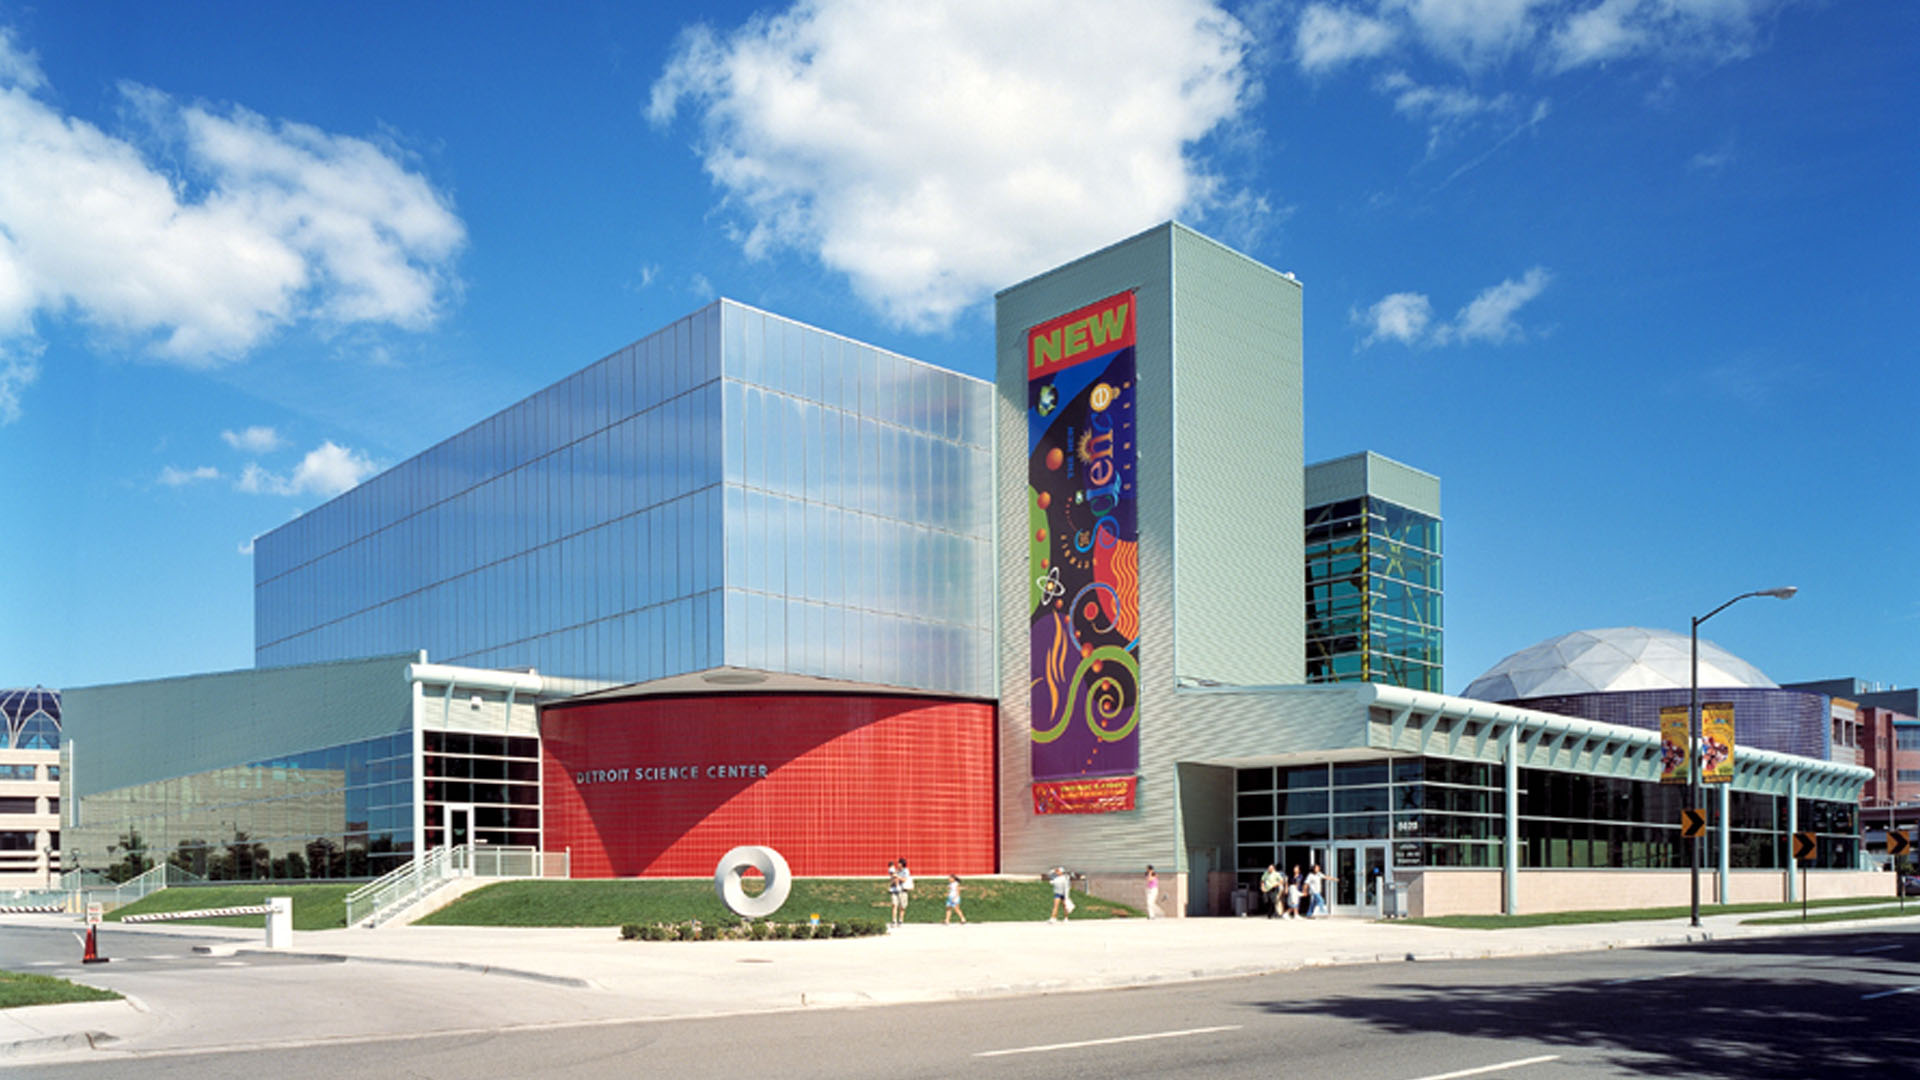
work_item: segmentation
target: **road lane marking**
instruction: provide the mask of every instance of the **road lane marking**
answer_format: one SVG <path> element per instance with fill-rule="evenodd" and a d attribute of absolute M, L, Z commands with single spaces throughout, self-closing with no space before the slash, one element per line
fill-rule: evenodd
<path fill-rule="evenodd" d="M 1885 997 L 1920 991 L 1920 985 L 1916 985 L 1863 995 L 1860 1000 L 1872 1000 Z"/>
<path fill-rule="evenodd" d="M 1698 969 L 1685 969 L 1680 971 L 1623 978 L 1612 980 L 1602 983 L 1602 985 L 1620 985 L 1637 982 L 1666 978 L 1680 977 L 1697 973 Z"/>
<path fill-rule="evenodd" d="M 1095 1046 L 1188 1036 L 1237 1030 L 1241 1025 L 1226 1025 L 1164 1032 L 1139 1034 L 1100 1039 L 977 1052 L 972 1056 L 981 1057 L 992 1057 L 1022 1054 L 1049 1052 Z"/>
<path fill-rule="evenodd" d="M 1853 950 L 1851 951 L 1856 955 L 1897 949 L 1901 947 L 1900 943 L 1895 943 Z"/>
<path fill-rule="evenodd" d="M 1454 1080 L 1458 1078 L 1479 1075 L 1558 1060 L 1561 1055 L 1542 1055 L 1533 1057 L 1485 1066 L 1420 1077 L 1414 1080 Z"/>

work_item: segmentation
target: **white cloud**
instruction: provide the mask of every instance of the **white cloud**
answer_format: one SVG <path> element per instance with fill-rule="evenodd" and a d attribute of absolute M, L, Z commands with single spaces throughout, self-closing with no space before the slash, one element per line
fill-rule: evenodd
<path fill-rule="evenodd" d="M 1512 94 L 1502 93 L 1489 98 L 1459 87 L 1439 87 L 1420 84 L 1401 71 L 1392 71 L 1382 76 L 1375 85 L 1379 91 L 1392 98 L 1396 112 L 1427 125 L 1429 134 L 1428 149 L 1433 152 L 1451 134 L 1485 117 L 1508 113 L 1514 106 Z"/>
<path fill-rule="evenodd" d="M 1639 55 L 1703 58 L 1711 62 L 1725 62 L 1751 55 L 1770 17 L 1792 0 L 1606 0 L 1568 16 L 1554 29 L 1548 46 L 1549 62 L 1558 71 Z"/>
<path fill-rule="evenodd" d="M 37 57 L 33 52 L 20 50 L 11 28 L 0 27 L 0 84 L 17 86 L 27 90 L 37 89 L 44 84 L 44 76 L 39 66 Z"/>
<path fill-rule="evenodd" d="M 379 468 L 372 460 L 352 450 L 328 441 L 307 454 L 291 474 L 283 475 L 268 470 L 256 463 L 247 465 L 236 483 L 236 489 L 247 493 L 286 495 L 313 494 L 331 498 L 355 486 Z"/>
<path fill-rule="evenodd" d="M 1423 293 L 1407 292 L 1391 294 L 1362 311 L 1352 313 L 1351 320 L 1368 331 L 1360 344 L 1361 349 L 1379 342 L 1392 341 L 1409 346 L 1433 346 L 1476 343 L 1501 344 L 1525 339 L 1525 332 L 1515 319 L 1518 310 L 1545 290 L 1553 275 L 1545 268 L 1536 266 L 1526 271 L 1519 279 L 1508 279 L 1482 290 L 1448 322 L 1434 323 L 1431 300 Z"/>
<path fill-rule="evenodd" d="M 1696 153 L 1690 158 L 1687 167 L 1690 172 L 1720 172 L 1735 160 L 1735 154 L 1729 142 L 1716 150 L 1710 152 L 1704 151 Z"/>
<path fill-rule="evenodd" d="M 162 468 L 158 480 L 163 485 L 173 487 L 185 486 L 196 482 L 220 479 L 221 473 L 217 468 L 210 466 L 202 466 L 189 469 L 182 469 L 169 465 Z"/>
<path fill-rule="evenodd" d="M 134 132 L 125 137 L 109 133 L 39 97 L 45 82 L 31 56 L 21 53 L 10 32 L 0 31 L 0 219 L 0 342 L 33 341 L 35 319 L 71 317 L 133 342 L 164 359 L 197 367 L 234 359 L 288 325 L 309 321 L 327 327 L 372 323 L 417 330 L 431 323 L 453 289 L 452 260 L 464 243 L 465 229 L 446 199 L 388 149 L 302 124 L 271 121 L 242 109 L 180 103 L 156 90 L 128 85 L 120 88 Z M 8 381 L 0 376 L 0 411 L 5 408 Z"/>
<path fill-rule="evenodd" d="M 1543 267 L 1536 266 L 1526 271 L 1520 279 L 1507 279 L 1482 291 L 1458 313 L 1451 326 L 1441 328 L 1443 342 L 1448 339 L 1470 342 L 1504 343 L 1522 338 L 1524 333 L 1512 317 L 1520 308 L 1538 296 L 1551 281 L 1551 274 Z"/>
<path fill-rule="evenodd" d="M 1528 45 L 1538 31 L 1536 11 L 1551 6 L 1551 0 L 1397 0 L 1389 6 L 1401 8 L 1420 39 L 1436 54 L 1471 70 L 1499 62 Z"/>
<path fill-rule="evenodd" d="M 1428 297 L 1420 293 L 1406 292 L 1391 294 L 1369 307 L 1363 317 L 1356 316 L 1356 320 L 1369 328 L 1369 332 L 1362 342 L 1362 347 L 1381 341 L 1396 341 L 1408 345 L 1418 344 L 1424 339 L 1432 317 L 1432 306 Z"/>
<path fill-rule="evenodd" d="M 1295 34 L 1294 56 L 1301 69 L 1311 74 L 1326 71 L 1354 60 L 1381 55 L 1393 45 L 1398 35 L 1396 28 L 1386 21 L 1353 10 L 1338 8 L 1322 3 L 1313 3 L 1302 12 Z"/>
<path fill-rule="evenodd" d="M 9 423 L 19 418 L 21 396 L 25 389 L 38 379 L 39 371 L 38 358 L 41 351 L 39 343 L 30 341 L 9 343 L 0 342 L 0 424 Z M 4 277 L 4 264 L 0 264 L 0 277 Z M 4 290 L 4 281 L 0 279 L 0 290 Z"/>
<path fill-rule="evenodd" d="M 1318 75 L 1338 65 L 1382 55 L 1395 45 L 1415 44 L 1434 57 L 1470 72 L 1479 72 L 1519 57 L 1541 71 L 1557 72 L 1629 58 L 1688 59 L 1725 62 L 1751 55 L 1774 15 L 1795 0 L 1346 0 L 1317 0 L 1303 11 L 1296 29 L 1294 59 L 1304 74 Z"/>
<path fill-rule="evenodd" d="M 652 92 L 649 117 L 664 125 L 686 108 L 701 122 L 699 152 L 749 257 L 795 249 L 846 275 L 859 295 L 899 326 L 938 329 L 998 287 L 1176 214 L 1199 215 L 1236 197 L 1193 151 L 1195 142 L 1237 120 L 1259 90 L 1247 59 L 1253 41 L 1242 25 L 1210 0 L 1066 0 L 1050 5 L 944 0 L 902 4 L 873 0 L 806 0 L 776 15 L 756 17 L 731 32 L 696 26 L 683 36 Z"/>
<path fill-rule="evenodd" d="M 220 437 L 233 449 L 254 454 L 264 454 L 280 448 L 286 445 L 286 441 L 273 427 L 256 425 L 248 427 L 241 431 L 223 430 Z"/>

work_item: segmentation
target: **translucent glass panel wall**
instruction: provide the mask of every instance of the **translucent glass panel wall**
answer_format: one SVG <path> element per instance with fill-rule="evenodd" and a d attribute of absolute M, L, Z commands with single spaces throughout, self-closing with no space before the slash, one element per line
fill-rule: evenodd
<path fill-rule="evenodd" d="M 723 304 L 716 303 L 592 365 L 259 539 L 255 549 L 257 665 L 280 666 L 425 649 L 438 661 L 494 667 L 528 667 L 579 677 L 638 680 L 714 666 L 721 655 L 720 342 Z M 432 408 L 430 386 L 418 404 Z"/>
<path fill-rule="evenodd" d="M 1443 604 L 1439 520 L 1378 498 L 1347 499 L 1306 510 L 1307 672 L 1308 682 L 1367 681 L 1441 692 Z"/>
<path fill-rule="evenodd" d="M 725 311 L 725 655 L 727 664 L 991 697 L 990 385 L 764 313 L 727 304 Z"/>
<path fill-rule="evenodd" d="M 400 733 L 81 797 L 78 824 L 67 829 L 66 865 L 109 873 L 117 879 L 129 878 L 163 861 L 215 880 L 291 879 L 380 876 L 412 855 L 412 732 Z"/>

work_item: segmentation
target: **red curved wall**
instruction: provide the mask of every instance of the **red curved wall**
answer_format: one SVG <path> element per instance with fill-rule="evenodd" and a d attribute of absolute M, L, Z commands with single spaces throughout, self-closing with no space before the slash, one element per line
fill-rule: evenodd
<path fill-rule="evenodd" d="M 542 711 L 543 827 L 546 850 L 571 849 L 573 877 L 710 876 L 724 852 L 739 844 L 763 844 L 779 851 L 797 876 L 876 875 L 902 855 L 920 875 L 992 873 L 996 867 L 995 710 L 991 703 L 894 696 L 726 693 L 549 707 Z"/>

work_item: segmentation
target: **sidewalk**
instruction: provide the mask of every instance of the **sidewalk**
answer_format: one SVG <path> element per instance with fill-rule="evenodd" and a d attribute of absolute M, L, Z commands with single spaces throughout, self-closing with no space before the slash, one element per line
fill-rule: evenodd
<path fill-rule="evenodd" d="M 1240 919 L 1098 920 L 1052 925 L 1041 922 L 905 926 L 883 937 L 801 942 L 625 942 L 611 928 L 554 929 L 395 927 L 296 933 L 289 953 L 348 961 L 342 965 L 267 968 L 288 980 L 320 976 L 375 993 L 384 971 L 462 980 L 472 994 L 514 1002 L 501 1015 L 524 1024 L 661 1019 L 1093 990 L 1269 973 L 1317 966 L 1534 955 L 1912 925 L 1920 916 L 1864 923 L 1743 928 L 1739 916 L 1712 916 L 1696 931 L 1684 919 L 1491 931 L 1454 930 L 1347 919 L 1294 920 Z M 105 1047 L 134 1052 L 152 1046 L 204 1045 L 167 1028 L 186 1025 L 201 1039 L 286 1040 L 326 1030 L 332 1038 L 392 1030 L 431 1031 L 446 1018 L 401 1016 L 365 1003 L 361 1019 L 337 1001 L 338 987 L 313 999 L 348 1011 L 322 1018 L 308 1002 L 295 1002 L 277 1032 L 272 1016 L 224 1024 L 210 1013 L 245 1006 L 208 997 L 178 998 L 187 984 L 148 977 L 144 997 L 175 993 L 175 1001 L 121 1002 L 0 1010 L 0 1060 Z M 215 952 L 241 959 L 265 950 L 260 930 L 110 925 L 102 935 L 191 934 L 223 939 Z M 517 984 L 486 991 L 476 978 L 510 978 Z M 92 970 L 60 973 L 87 981 Z"/>

